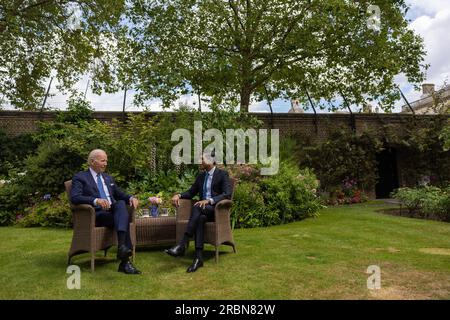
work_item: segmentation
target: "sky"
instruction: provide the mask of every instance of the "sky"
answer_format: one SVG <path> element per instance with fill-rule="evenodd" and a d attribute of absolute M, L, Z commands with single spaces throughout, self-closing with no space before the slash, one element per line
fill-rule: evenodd
<path fill-rule="evenodd" d="M 410 21 L 410 26 L 415 32 L 423 37 L 427 54 L 425 62 L 430 65 L 426 75 L 426 83 L 434 83 L 438 89 L 450 78 L 450 0 L 406 0 L 407 4 L 411 6 L 406 18 Z M 123 105 L 124 93 L 108 94 L 97 95 L 86 89 L 89 79 L 86 75 L 76 86 L 79 91 L 86 92 L 86 97 L 91 103 L 94 109 L 100 111 L 121 111 Z M 420 99 L 422 92 L 414 90 L 413 86 L 409 84 L 404 75 L 400 75 L 395 78 L 410 103 Z M 67 97 L 56 90 L 54 80 L 50 93 L 55 95 L 48 99 L 47 106 L 54 108 L 64 108 Z M 291 105 L 289 101 L 277 100 L 272 103 L 274 112 L 288 112 Z M 266 102 L 260 102 L 250 106 L 249 112 L 270 112 L 269 108 Z M 186 103 L 197 108 L 197 97 L 186 96 L 179 99 L 175 104 Z M 133 95 L 133 91 L 127 92 L 126 109 L 128 111 L 140 110 L 132 105 Z M 149 102 L 150 111 L 161 111 L 159 100 Z M 401 111 L 401 107 L 405 103 L 399 100 L 393 112 L 397 112 Z"/>

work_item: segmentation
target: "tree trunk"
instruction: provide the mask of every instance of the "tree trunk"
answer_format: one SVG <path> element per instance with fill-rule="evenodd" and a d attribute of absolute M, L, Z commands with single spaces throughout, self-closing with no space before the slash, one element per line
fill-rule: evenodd
<path fill-rule="evenodd" d="M 249 85 L 245 85 L 241 88 L 240 99 L 240 112 L 244 113 L 248 113 L 249 110 L 250 98 L 252 91 L 250 86 Z"/>

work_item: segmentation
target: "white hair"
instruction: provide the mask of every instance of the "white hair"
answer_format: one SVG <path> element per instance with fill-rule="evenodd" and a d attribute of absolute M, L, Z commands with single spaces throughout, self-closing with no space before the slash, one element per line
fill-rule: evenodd
<path fill-rule="evenodd" d="M 90 166 L 93 162 L 98 156 L 99 155 L 103 153 L 105 154 L 107 153 L 103 150 L 99 149 L 95 149 L 91 151 L 88 156 L 88 163 Z"/>
<path fill-rule="evenodd" d="M 203 152 L 202 156 L 203 156 L 204 161 L 208 163 L 215 164 L 216 162 L 215 156 L 214 152 Z"/>

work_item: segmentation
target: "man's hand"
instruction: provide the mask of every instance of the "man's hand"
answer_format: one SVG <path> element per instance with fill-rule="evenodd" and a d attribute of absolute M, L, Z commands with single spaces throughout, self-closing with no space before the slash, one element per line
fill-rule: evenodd
<path fill-rule="evenodd" d="M 173 196 L 171 200 L 173 205 L 176 207 L 179 207 L 179 202 L 180 196 L 181 195 L 177 194 Z"/>
<path fill-rule="evenodd" d="M 97 205 L 101 206 L 101 208 L 105 210 L 109 210 L 110 208 L 110 204 L 108 200 L 104 199 L 97 199 L 96 204 L 97 202 Z"/>
<path fill-rule="evenodd" d="M 130 206 L 134 208 L 135 209 L 137 209 L 139 204 L 139 203 L 138 199 L 137 199 L 133 197 L 131 197 L 130 200 Z"/>
<path fill-rule="evenodd" d="M 205 209 L 205 206 L 209 204 L 209 200 L 202 200 L 197 202 L 193 205 L 195 206 L 199 206 L 203 209 Z"/>

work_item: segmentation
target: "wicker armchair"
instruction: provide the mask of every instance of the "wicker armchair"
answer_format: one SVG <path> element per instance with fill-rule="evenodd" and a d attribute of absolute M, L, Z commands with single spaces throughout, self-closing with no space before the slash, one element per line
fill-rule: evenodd
<path fill-rule="evenodd" d="M 234 253 L 236 253 L 236 249 L 231 226 L 230 216 L 231 214 L 232 200 L 222 200 L 215 205 L 215 222 L 205 222 L 204 242 L 213 245 L 215 248 L 215 260 L 218 264 L 219 256 L 219 246 L 223 244 L 224 245 L 232 246 Z M 178 244 L 184 235 L 191 215 L 192 208 L 194 201 L 187 199 L 180 199 L 180 205 L 177 209 L 176 224 L 176 240 Z M 232 179 L 231 178 L 233 194 L 236 183 L 236 180 Z M 189 240 L 187 244 L 189 247 Z"/>
<path fill-rule="evenodd" d="M 73 256 L 89 252 L 91 257 L 91 271 L 93 272 L 95 268 L 95 255 L 97 251 L 104 250 L 104 256 L 106 257 L 108 249 L 114 245 L 117 245 L 117 235 L 113 229 L 105 227 L 96 227 L 95 222 L 96 216 L 94 207 L 86 204 L 80 205 L 74 205 L 70 202 L 73 216 L 73 234 L 71 246 L 68 255 L 68 264 L 70 264 Z M 136 234 L 135 213 L 133 207 L 128 207 L 128 210 L 130 218 L 130 235 L 133 246 L 133 260 L 135 255 Z M 65 181 L 65 188 L 70 200 L 70 194 L 72 185 L 72 181 Z"/>

